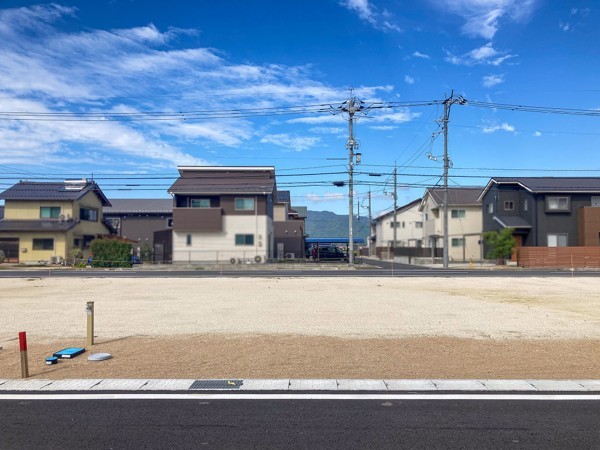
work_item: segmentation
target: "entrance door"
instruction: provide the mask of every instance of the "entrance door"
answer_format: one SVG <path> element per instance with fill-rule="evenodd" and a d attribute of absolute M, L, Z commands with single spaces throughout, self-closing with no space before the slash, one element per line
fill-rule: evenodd
<path fill-rule="evenodd" d="M 514 246 L 511 259 L 511 261 L 517 262 L 517 259 L 519 249 L 523 246 L 523 236 L 521 235 L 513 235 L 514 238 L 516 242 L 515 248 Z"/>
<path fill-rule="evenodd" d="M 0 238 L 0 249 L 4 254 L 4 262 L 15 263 L 19 262 L 19 238 Z"/>

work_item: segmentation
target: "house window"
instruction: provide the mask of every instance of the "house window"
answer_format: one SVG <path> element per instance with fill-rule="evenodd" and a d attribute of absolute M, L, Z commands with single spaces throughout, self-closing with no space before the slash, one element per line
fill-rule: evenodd
<path fill-rule="evenodd" d="M 493 205 L 493 203 L 490 203 L 486 204 L 486 210 L 488 214 L 492 214 L 494 210 Z"/>
<path fill-rule="evenodd" d="M 120 218 L 106 218 L 106 222 L 110 224 L 115 230 L 118 230 L 120 227 Z"/>
<path fill-rule="evenodd" d="M 422 228 L 423 228 L 423 222 L 421 221 L 416 221 L 415 224 L 415 228 L 419 229 Z"/>
<path fill-rule="evenodd" d="M 570 211 L 570 204 L 569 197 L 565 196 L 548 196 L 547 199 L 547 211 L 553 212 L 555 211 L 559 212 L 564 211 Z"/>
<path fill-rule="evenodd" d="M 405 228 L 405 223 L 403 220 L 401 227 L 402 225 L 402 228 Z"/>
<path fill-rule="evenodd" d="M 549 234 L 547 235 L 548 241 L 548 247 L 564 247 L 568 246 L 568 234 L 564 233 L 557 233 L 555 234 Z"/>
<path fill-rule="evenodd" d="M 507 211 L 513 211 L 514 209 L 514 202 L 511 200 L 507 200 L 509 201 L 504 201 L 504 210 Z"/>
<path fill-rule="evenodd" d="M 427 221 L 428 221 L 428 213 L 425 213 L 424 216 L 424 220 Z"/>
<path fill-rule="evenodd" d="M 88 235 L 84 235 L 83 238 L 83 247 L 84 249 L 88 249 L 91 248 L 91 244 L 95 238 L 94 236 Z"/>
<path fill-rule="evenodd" d="M 40 207 L 40 218 L 44 219 L 45 218 L 51 218 L 55 219 L 60 217 L 61 208 L 59 207 L 55 207 L 51 206 L 53 207 Z"/>
<path fill-rule="evenodd" d="M 465 218 L 466 214 L 466 210 L 462 209 L 452 209 L 451 212 L 451 218 Z"/>
<path fill-rule="evenodd" d="M 391 221 L 393 222 L 390 222 L 390 228 L 394 228 L 394 223 L 395 223 L 397 229 L 398 228 L 401 226 L 401 222 L 395 222 Z"/>
<path fill-rule="evenodd" d="M 524 211 L 528 211 L 528 200 L 526 199 L 524 200 L 523 201 L 523 209 Z"/>
<path fill-rule="evenodd" d="M 451 242 L 452 247 L 463 247 L 464 245 L 464 238 L 453 238 L 452 237 Z"/>
<path fill-rule="evenodd" d="M 191 234 L 187 234 L 186 237 L 186 246 L 191 246 L 192 244 L 192 236 Z"/>
<path fill-rule="evenodd" d="M 54 250 L 54 239 L 35 239 L 34 237 L 33 242 L 33 250 Z"/>
<path fill-rule="evenodd" d="M 190 206 L 190 207 L 195 208 L 210 208 L 210 199 L 191 199 Z"/>
<path fill-rule="evenodd" d="M 254 210 L 255 206 L 254 198 L 236 198 L 235 201 L 235 210 Z"/>
<path fill-rule="evenodd" d="M 594 207 L 600 207 L 600 196 L 592 196 L 591 199 L 591 206 Z"/>
<path fill-rule="evenodd" d="M 252 234 L 236 234 L 235 237 L 235 245 L 238 246 L 250 245 L 254 245 L 254 235 Z"/>
<path fill-rule="evenodd" d="M 166 223 L 166 225 L 168 228 L 172 228 L 173 226 L 173 218 L 167 218 Z"/>
<path fill-rule="evenodd" d="M 94 221 L 94 222 L 98 220 L 98 212 L 96 209 L 86 208 L 82 208 L 84 207 L 80 208 L 80 220 L 90 221 Z"/>

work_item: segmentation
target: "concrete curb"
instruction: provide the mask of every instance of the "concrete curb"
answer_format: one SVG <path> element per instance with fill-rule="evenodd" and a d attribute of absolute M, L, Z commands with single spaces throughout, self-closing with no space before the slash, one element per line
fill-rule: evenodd
<path fill-rule="evenodd" d="M 600 380 L 443 380 L 410 379 L 390 380 L 348 379 L 288 379 L 206 380 L 184 379 L 104 379 L 32 380 L 0 379 L 0 391 L 33 391 L 42 392 L 65 391 L 88 391 L 92 392 L 107 391 L 185 391 L 189 390 L 216 391 L 232 390 L 241 391 L 329 391 L 410 392 L 420 391 L 435 392 L 493 392 L 503 391 L 534 392 L 600 392 Z M 192 384 L 200 382 L 213 383 L 224 382 L 232 387 L 204 387 L 192 390 Z"/>

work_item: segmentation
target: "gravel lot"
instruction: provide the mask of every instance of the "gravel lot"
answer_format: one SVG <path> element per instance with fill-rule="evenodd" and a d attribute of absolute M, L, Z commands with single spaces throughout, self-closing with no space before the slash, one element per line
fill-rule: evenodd
<path fill-rule="evenodd" d="M 600 378 L 600 283 L 593 279 L 503 278 L 483 279 L 299 278 L 129 279 L 100 278 L 56 279 L 0 279 L 0 378 L 19 377 L 17 332 L 28 331 L 32 375 L 44 378 L 213 377 L 359 377 L 366 378 L 459 377 Z M 95 301 L 97 339 L 92 352 L 109 351 L 116 357 L 109 362 L 91 363 L 84 356 L 52 366 L 43 365 L 43 357 L 65 346 L 85 345 L 86 328 L 85 302 Z"/>

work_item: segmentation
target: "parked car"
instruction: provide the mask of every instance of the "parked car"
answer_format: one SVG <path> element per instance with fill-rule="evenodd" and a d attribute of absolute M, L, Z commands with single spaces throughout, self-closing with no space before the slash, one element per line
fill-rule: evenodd
<path fill-rule="evenodd" d="M 313 260 L 336 260 L 347 261 L 348 257 L 339 247 L 335 246 L 329 246 L 325 247 L 312 247 L 311 252 L 311 256 Z"/>

